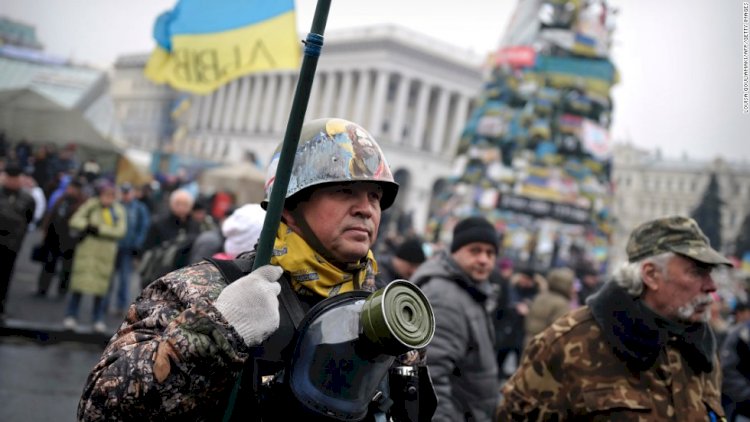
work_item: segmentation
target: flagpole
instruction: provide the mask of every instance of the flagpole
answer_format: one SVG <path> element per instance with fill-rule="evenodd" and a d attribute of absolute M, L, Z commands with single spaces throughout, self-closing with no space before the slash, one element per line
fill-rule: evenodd
<path fill-rule="evenodd" d="M 316 7 L 310 32 L 304 42 L 304 55 L 281 150 L 272 191 L 270 196 L 255 258 L 253 270 L 269 263 L 276 234 L 279 224 L 299 138 L 307 107 L 318 60 L 323 44 L 323 36 L 330 8 L 331 0 L 318 0 Z M 223 418 L 225 422 L 230 420 L 233 412 L 244 371 L 240 371 L 232 390 Z"/>
<path fill-rule="evenodd" d="M 269 200 L 256 254 L 253 270 L 269 263 L 282 212 L 298 142 L 307 107 L 320 53 L 323 45 L 323 36 L 330 7 L 331 0 L 318 0 L 316 7 L 310 32 L 304 42 L 304 54 L 299 77 L 294 96 L 280 155 L 272 190 Z"/>

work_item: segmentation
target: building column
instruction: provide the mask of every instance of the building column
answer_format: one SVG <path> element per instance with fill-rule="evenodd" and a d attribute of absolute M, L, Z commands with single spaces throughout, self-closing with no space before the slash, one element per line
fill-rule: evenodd
<path fill-rule="evenodd" d="M 245 76 L 240 79 L 240 87 L 238 97 L 237 108 L 234 113 L 234 117 L 232 127 L 233 131 L 242 131 L 247 117 L 247 107 L 249 102 L 250 88 L 251 83 L 250 76 Z"/>
<path fill-rule="evenodd" d="M 321 117 L 318 111 L 321 102 L 322 82 L 322 72 L 318 72 L 317 76 L 314 80 L 311 89 L 306 115 L 306 120 L 315 119 Z"/>
<path fill-rule="evenodd" d="M 272 130 L 275 133 L 285 132 L 285 127 L 286 119 L 288 119 L 290 111 L 291 88 L 294 77 L 293 75 L 283 71 L 279 76 L 281 79 L 278 97 L 276 99 L 276 109 L 274 116 Z"/>
<path fill-rule="evenodd" d="M 271 130 L 274 108 L 274 102 L 278 101 L 277 89 L 280 75 L 276 73 L 270 73 L 268 76 L 269 80 L 265 92 L 265 98 L 261 115 L 261 120 L 259 124 L 259 131 L 262 133 L 267 133 Z"/>
<path fill-rule="evenodd" d="M 263 91 L 265 84 L 265 74 L 253 74 L 253 82 L 250 94 L 250 98 L 246 121 L 245 122 L 245 131 L 251 133 L 256 131 L 256 124 L 258 116 L 261 111 L 261 102 Z"/>
<path fill-rule="evenodd" d="M 190 98 L 191 103 L 190 105 L 190 109 L 188 114 L 187 127 L 191 132 L 199 127 L 200 114 L 203 98 L 204 97 L 192 94 Z"/>
<path fill-rule="evenodd" d="M 364 127 L 367 127 L 364 121 L 366 103 L 368 102 L 369 98 L 370 70 L 364 69 L 359 72 L 358 83 L 357 84 L 355 97 L 353 101 L 354 111 L 353 109 L 352 117 L 353 121 Z"/>
<path fill-rule="evenodd" d="M 448 118 L 448 108 L 450 96 L 450 92 L 444 88 L 439 88 L 438 93 L 438 99 L 436 111 L 434 115 L 433 122 L 432 139 L 429 140 L 430 146 L 430 150 L 434 153 L 439 153 L 443 147 L 445 136 L 445 131 Z"/>
<path fill-rule="evenodd" d="M 199 155 L 198 154 L 199 147 L 201 143 L 207 141 L 208 136 L 200 136 L 202 137 L 197 137 L 190 139 L 189 144 L 189 146 L 188 155 L 195 156 Z"/>
<path fill-rule="evenodd" d="M 214 106 L 212 112 L 210 127 L 213 131 L 218 131 L 221 125 L 225 103 L 226 95 L 226 90 L 227 86 L 223 85 L 212 93 L 211 96 L 214 97 Z"/>
<path fill-rule="evenodd" d="M 391 74 L 388 70 L 380 69 L 376 71 L 376 80 L 374 88 L 372 107 L 370 111 L 370 116 L 368 128 L 371 134 L 378 138 L 382 133 L 383 119 L 386 96 L 387 96 L 389 79 Z"/>
<path fill-rule="evenodd" d="M 467 121 L 467 117 L 470 101 L 470 97 L 461 93 L 459 93 L 457 97 L 457 101 L 454 109 L 452 126 L 447 145 L 443 152 L 443 153 L 449 157 L 454 157 L 463 129 L 463 127 Z"/>
<path fill-rule="evenodd" d="M 201 95 L 201 107 L 200 116 L 199 129 L 204 130 L 208 129 L 211 112 L 213 96 L 211 95 Z"/>
<path fill-rule="evenodd" d="M 199 145 L 199 153 L 200 151 L 199 157 L 204 159 L 208 157 L 208 154 L 211 149 L 212 145 L 214 145 L 217 139 L 213 138 L 208 142 Z"/>
<path fill-rule="evenodd" d="M 431 87 L 426 81 L 420 81 L 420 85 L 417 97 L 417 101 L 414 113 L 414 121 L 413 132 L 410 133 L 411 139 L 411 145 L 414 149 L 419 150 L 422 148 L 422 142 L 424 137 L 425 131 L 427 112 L 429 101 Z"/>
<path fill-rule="evenodd" d="M 337 72 L 333 71 L 327 74 L 325 80 L 325 84 L 320 111 L 320 117 L 330 117 L 333 109 L 333 98 L 337 83 Z"/>
<path fill-rule="evenodd" d="M 348 119 L 352 119 L 350 101 L 351 103 L 351 93 L 353 78 L 353 70 L 345 70 L 342 74 L 340 88 L 336 110 L 336 117 L 339 117 Z"/>
<path fill-rule="evenodd" d="M 225 137 L 221 137 L 223 138 L 216 139 L 209 150 L 207 152 L 207 158 L 210 160 L 217 160 L 220 147 L 225 141 Z"/>
<path fill-rule="evenodd" d="M 221 132 L 227 132 L 231 131 L 231 126 L 233 118 L 237 109 L 237 95 L 239 87 L 240 81 L 239 79 L 235 79 L 227 85 L 227 94 L 225 107 L 225 111 L 222 117 Z"/>
<path fill-rule="evenodd" d="M 408 103 L 411 83 L 411 78 L 402 74 L 400 78 L 399 85 L 397 91 L 393 112 L 391 120 L 392 123 L 389 127 L 389 136 L 391 137 L 391 141 L 395 144 L 401 145 L 403 141 L 403 128 L 405 119 L 406 109 Z"/>

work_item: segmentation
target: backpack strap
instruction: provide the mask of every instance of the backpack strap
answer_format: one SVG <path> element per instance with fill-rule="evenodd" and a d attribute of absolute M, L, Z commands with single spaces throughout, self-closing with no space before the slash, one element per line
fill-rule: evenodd
<path fill-rule="evenodd" d="M 202 258 L 213 264 L 219 271 L 224 279 L 228 284 L 232 283 L 243 276 L 247 274 L 252 271 L 246 271 L 235 261 L 239 260 L 224 260 L 212 258 Z"/>
<path fill-rule="evenodd" d="M 231 283 L 251 272 L 254 262 L 254 254 L 251 259 L 245 259 L 223 260 L 212 258 L 203 258 L 216 266 L 226 281 Z M 278 280 L 281 287 L 279 299 L 281 304 L 287 312 L 291 319 L 295 330 L 298 329 L 301 322 L 305 314 L 299 299 L 293 291 L 288 280 Z"/>
<path fill-rule="evenodd" d="M 280 301 L 286 310 L 292 321 L 295 331 L 298 330 L 299 326 L 305 315 L 299 299 L 293 291 L 289 282 L 285 280 L 279 284 L 281 284 Z"/>

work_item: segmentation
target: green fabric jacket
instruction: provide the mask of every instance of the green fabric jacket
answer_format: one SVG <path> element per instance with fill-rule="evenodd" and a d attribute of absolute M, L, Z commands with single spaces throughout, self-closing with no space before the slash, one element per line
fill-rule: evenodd
<path fill-rule="evenodd" d="M 102 213 L 102 207 L 98 198 L 91 198 L 81 205 L 71 218 L 69 228 L 82 231 L 88 226 L 98 227 L 98 234 L 94 235 L 90 234 L 86 235 L 84 239 L 78 243 L 75 250 L 70 289 L 74 292 L 102 296 L 107 293 L 116 258 L 118 240 L 125 235 L 127 220 L 124 208 L 116 201 L 111 207 L 115 217 L 112 225 L 105 224 Z"/>
<path fill-rule="evenodd" d="M 524 344 L 528 344 L 532 337 L 541 332 L 552 324 L 556 320 L 571 310 L 571 297 L 573 281 L 573 273 L 567 269 L 555 269 L 548 276 L 548 290 L 540 293 L 534 298 L 529 308 L 529 311 L 525 319 L 525 328 L 526 336 Z"/>

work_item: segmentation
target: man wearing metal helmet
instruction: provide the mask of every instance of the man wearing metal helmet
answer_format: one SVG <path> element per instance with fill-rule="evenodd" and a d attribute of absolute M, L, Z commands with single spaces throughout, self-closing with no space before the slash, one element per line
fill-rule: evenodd
<path fill-rule="evenodd" d="M 731 262 L 711 247 L 707 238 L 693 219 L 681 216 L 671 216 L 645 222 L 634 229 L 626 247 L 628 260 L 614 272 L 613 279 L 587 300 L 586 305 L 561 317 L 531 340 L 516 372 L 503 387 L 504 401 L 495 420 L 620 421 L 659 421 L 676 420 L 689 422 L 725 420 L 720 398 L 721 375 L 714 336 L 708 323 L 713 292 L 717 289 L 712 270 L 725 266 L 731 266 Z"/>
<path fill-rule="evenodd" d="M 357 124 L 339 119 L 320 119 L 303 125 L 287 192 L 282 218 L 275 240 L 271 263 L 232 280 L 225 263 L 205 261 L 173 272 L 151 283 L 129 309 L 125 322 L 113 338 L 90 376 L 78 409 L 79 419 L 215 420 L 222 417 L 227 407 L 232 407 L 232 420 L 288 420 L 291 414 L 301 420 L 336 420 L 316 414 L 315 418 L 296 414 L 294 400 L 272 400 L 278 404 L 270 413 L 259 405 L 269 379 L 279 380 L 278 372 L 291 358 L 296 325 L 294 308 L 299 306 L 304 312 L 327 298 L 362 290 L 373 290 L 377 264 L 370 249 L 377 236 L 381 212 L 393 203 L 398 189 L 382 152 L 370 135 Z M 266 186 L 266 204 L 273 186 L 280 147 L 271 159 Z M 240 255 L 234 263 L 252 264 L 255 255 L 251 252 Z M 242 379 L 235 401 L 229 397 L 240 374 Z M 286 295 L 291 295 L 297 305 L 290 305 Z"/>

